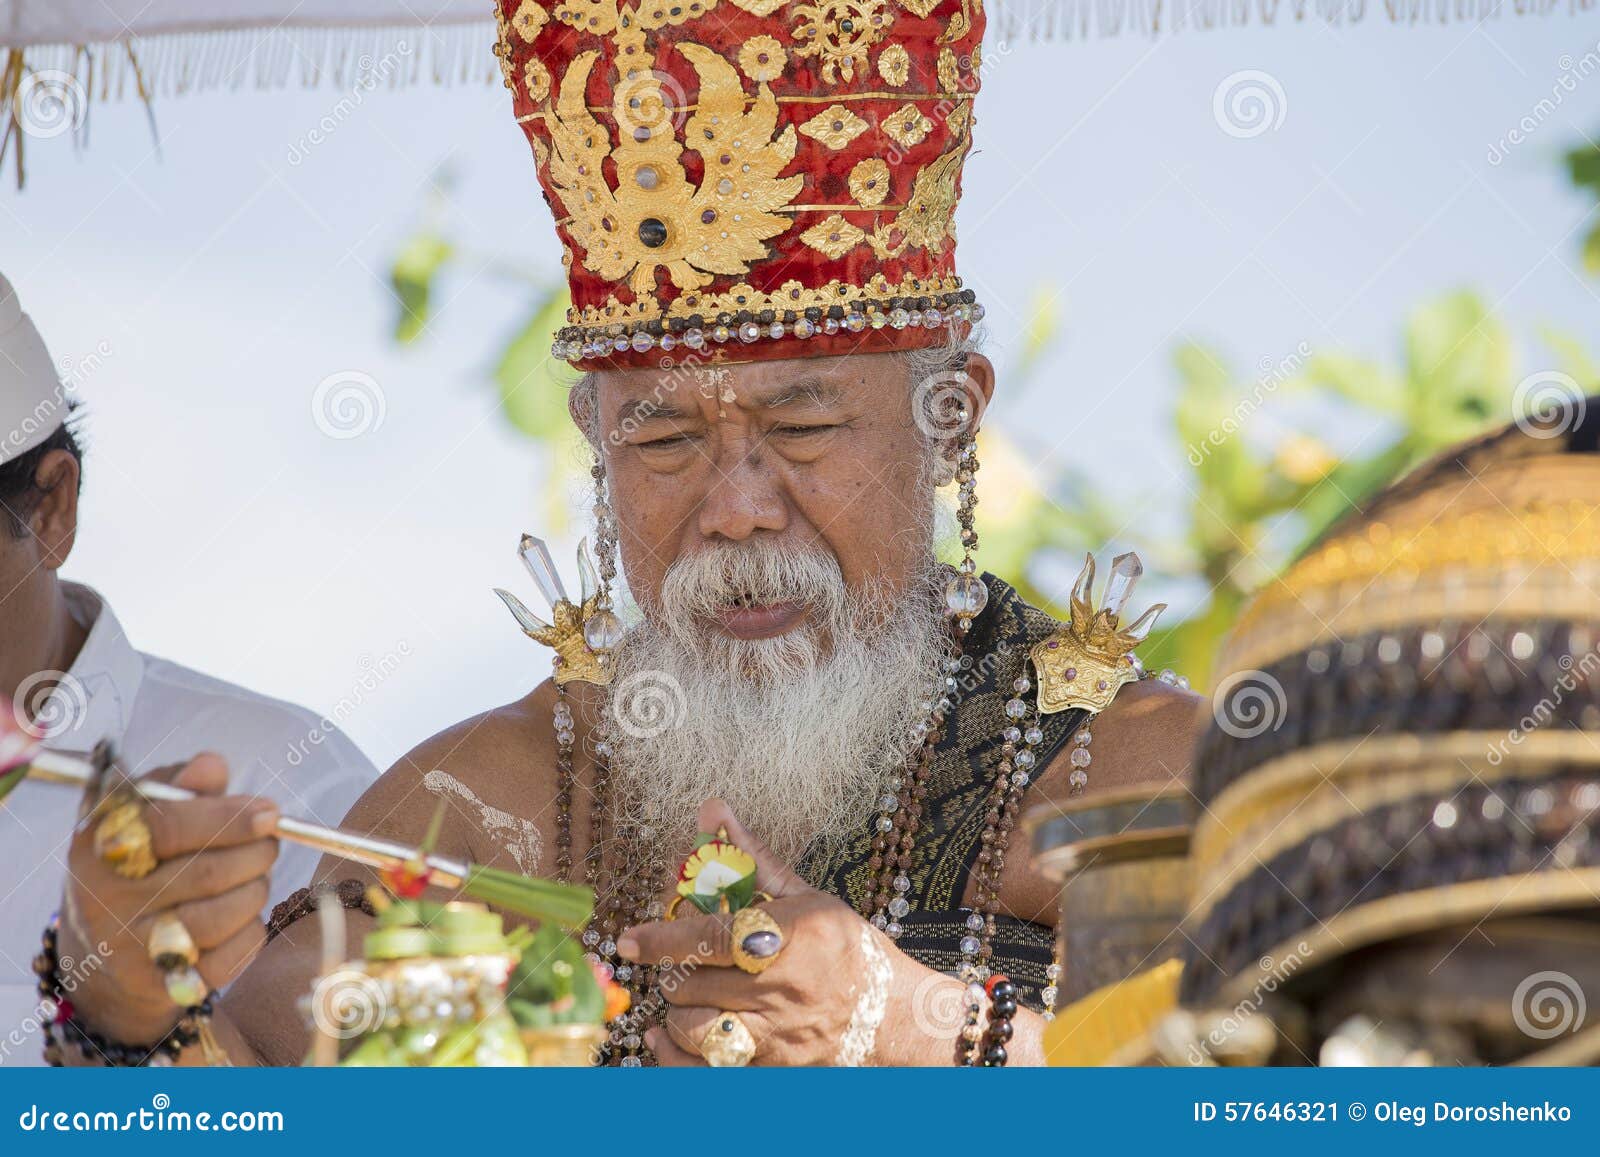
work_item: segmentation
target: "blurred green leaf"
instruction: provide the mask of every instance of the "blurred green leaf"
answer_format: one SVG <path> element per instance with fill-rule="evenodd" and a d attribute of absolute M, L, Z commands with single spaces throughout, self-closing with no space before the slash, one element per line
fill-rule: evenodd
<path fill-rule="evenodd" d="M 1382 414 L 1403 417 L 1406 395 L 1404 380 L 1369 361 L 1344 354 L 1333 353 L 1314 356 L 1309 363 L 1302 381 L 1314 388 L 1330 390 L 1349 403 Z"/>
<path fill-rule="evenodd" d="M 1600 225 L 1598 225 L 1587 234 L 1582 247 L 1582 256 L 1584 267 L 1586 272 L 1593 275 L 1600 275 Z"/>
<path fill-rule="evenodd" d="M 395 339 L 402 344 L 408 344 L 416 340 L 424 330 L 430 318 L 430 304 L 434 281 L 439 272 L 454 257 L 454 247 L 444 238 L 431 234 L 420 234 L 405 244 L 393 263 L 390 276 L 391 285 L 400 303 L 400 311 L 395 328 Z"/>
<path fill-rule="evenodd" d="M 1589 190 L 1600 198 L 1600 147 L 1591 143 L 1568 153 L 1565 159 L 1571 181 L 1577 188 Z M 1587 234 L 1582 244 L 1582 258 L 1585 271 L 1592 275 L 1600 275 L 1600 224 L 1596 224 Z"/>
<path fill-rule="evenodd" d="M 1593 187 L 1600 191 L 1600 146 L 1590 144 L 1572 151 L 1565 156 L 1571 182 L 1580 187 Z"/>
<path fill-rule="evenodd" d="M 569 366 L 551 357 L 553 334 L 564 322 L 569 299 L 565 288 L 544 291 L 533 303 L 529 316 L 504 348 L 493 374 L 507 419 L 520 431 L 548 445 L 565 442 L 573 429 L 566 407 Z"/>

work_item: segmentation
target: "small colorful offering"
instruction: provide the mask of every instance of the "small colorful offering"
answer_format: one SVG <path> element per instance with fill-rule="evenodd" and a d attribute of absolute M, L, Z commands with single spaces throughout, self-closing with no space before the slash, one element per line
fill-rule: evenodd
<path fill-rule="evenodd" d="M 480 904 L 392 898 L 374 888 L 368 897 L 379 910 L 377 927 L 364 939 L 362 960 L 348 962 L 324 978 L 301 1006 L 315 1028 L 346 1040 L 341 1065 L 367 1067 L 518 1067 L 532 1065 L 588 1065 L 604 1034 L 604 1021 L 627 1010 L 627 992 L 591 968 L 578 945 L 552 924 L 534 932 L 524 927 L 505 933 L 501 916 Z"/>
<path fill-rule="evenodd" d="M 728 914 L 747 907 L 757 899 L 755 858 L 729 841 L 727 828 L 720 828 L 715 836 L 701 834 L 694 850 L 680 868 L 677 896 L 669 913 L 669 919 L 682 899 L 687 899 L 706 914 Z"/>

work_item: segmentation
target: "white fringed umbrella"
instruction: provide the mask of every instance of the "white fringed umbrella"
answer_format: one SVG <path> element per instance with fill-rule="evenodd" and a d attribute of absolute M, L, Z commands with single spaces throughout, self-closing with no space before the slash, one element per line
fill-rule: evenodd
<path fill-rule="evenodd" d="M 0 0 L 0 99 L 10 106 L 0 150 L 15 141 L 21 182 L 22 125 L 78 125 L 87 100 L 133 94 L 145 100 L 204 89 L 362 83 L 398 87 L 416 83 L 489 82 L 499 75 L 493 46 L 493 10 L 490 0 Z M 1000 41 L 1043 40 L 1075 41 L 1122 35 L 1152 38 L 1192 30 L 1307 25 L 1341 27 L 1374 22 L 1406 27 L 1460 25 L 1597 11 L 1600 0 L 988 0 L 991 36 Z"/>

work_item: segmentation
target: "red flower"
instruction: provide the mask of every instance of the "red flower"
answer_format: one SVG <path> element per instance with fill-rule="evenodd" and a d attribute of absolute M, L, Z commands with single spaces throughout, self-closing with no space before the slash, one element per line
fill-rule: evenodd
<path fill-rule="evenodd" d="M 414 860 L 395 867 L 382 869 L 379 874 L 382 881 L 391 893 L 402 899 L 417 899 L 425 892 L 430 875 L 427 866 L 419 860 Z"/>

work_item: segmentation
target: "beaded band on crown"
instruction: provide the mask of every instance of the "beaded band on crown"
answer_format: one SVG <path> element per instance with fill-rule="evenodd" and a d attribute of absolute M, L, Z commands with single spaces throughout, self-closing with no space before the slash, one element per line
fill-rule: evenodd
<path fill-rule="evenodd" d="M 660 352 L 669 354 L 680 347 L 693 353 L 729 343 L 748 346 L 771 341 L 861 337 L 821 353 L 872 352 L 871 335 L 884 331 L 955 329 L 979 322 L 986 314 L 970 289 L 932 296 L 896 297 L 885 300 L 853 300 L 848 305 L 812 306 L 801 309 L 775 309 L 723 311 L 708 318 L 702 314 L 591 327 L 568 327 L 558 331 L 551 356 L 572 362 L 605 361 L 615 354 Z M 790 346 L 783 356 L 800 356 L 800 351 Z M 903 348 L 908 342 L 892 341 L 888 348 Z"/>

